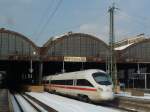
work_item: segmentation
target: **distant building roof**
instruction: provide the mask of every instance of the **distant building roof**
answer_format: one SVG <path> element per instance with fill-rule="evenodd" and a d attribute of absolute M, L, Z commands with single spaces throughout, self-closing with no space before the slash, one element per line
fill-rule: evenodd
<path fill-rule="evenodd" d="M 116 46 L 115 50 L 122 50 L 128 47 L 133 44 L 132 42 L 132 44 L 128 44 L 123 46 L 117 47 Z"/>
<path fill-rule="evenodd" d="M 57 36 L 50 37 L 50 38 L 43 46 L 45 47 L 49 45 L 50 42 L 51 44 L 51 42 L 60 38 L 66 35 L 68 35 L 72 34 L 71 30 L 70 32 L 65 33 L 61 35 Z"/>
<path fill-rule="evenodd" d="M 136 36 L 125 39 L 122 40 L 115 43 L 115 50 L 122 50 L 133 44 L 137 43 L 146 39 L 144 35 L 145 34 L 138 34 L 140 35 L 136 35 Z"/>

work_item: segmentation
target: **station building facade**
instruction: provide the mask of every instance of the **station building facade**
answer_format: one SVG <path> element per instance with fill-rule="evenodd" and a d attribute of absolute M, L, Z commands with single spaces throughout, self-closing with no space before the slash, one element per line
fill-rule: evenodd
<path fill-rule="evenodd" d="M 83 69 L 92 68 L 92 67 L 96 68 L 100 68 L 105 69 L 105 67 L 104 65 L 106 61 L 106 56 L 108 55 L 109 51 L 109 46 L 101 40 L 94 36 L 86 34 L 80 33 L 75 33 L 69 32 L 69 33 L 59 36 L 51 38 L 48 42 L 44 44 L 42 52 L 43 61 L 44 60 L 48 62 L 52 62 L 54 63 L 47 63 L 47 67 L 45 67 L 43 68 L 51 67 L 53 70 L 57 68 L 60 69 L 55 71 L 60 72 L 62 72 L 59 70 L 62 70 L 64 68 L 66 72 L 70 71 L 74 71 Z M 58 67 L 53 67 L 56 65 Z M 49 64 L 53 64 L 51 65 Z M 57 64 L 54 64 L 55 63 Z"/>
<path fill-rule="evenodd" d="M 39 48 L 27 37 L 17 32 L 12 31 L 1 28 L 0 31 L 0 69 L 1 79 L 4 83 L 5 84 L 7 83 L 8 85 L 6 86 L 10 86 L 17 85 L 17 83 L 28 82 L 34 78 L 34 80 L 37 80 L 38 78 L 35 74 L 37 74 L 38 69 L 38 65 L 36 64 L 35 63 L 39 63 L 38 62 L 40 55 Z M 31 60 L 32 60 L 35 62 L 34 64 L 34 68 L 35 70 L 33 75 L 30 71 L 31 71 Z M 6 80 L 2 80 L 4 79 L 6 79 Z"/>
<path fill-rule="evenodd" d="M 143 35 L 141 35 L 140 36 L 142 36 L 140 40 L 139 36 L 137 39 L 139 39 L 134 41 L 134 42 L 127 44 L 124 45 L 119 47 L 120 48 L 115 48 L 117 49 L 118 57 L 117 55 L 118 72 L 118 76 L 121 81 L 127 84 L 126 85 L 126 86 L 132 88 L 130 87 L 137 88 L 150 88 L 150 82 L 149 84 L 150 76 L 150 39 L 146 38 L 143 38 Z M 135 39 L 137 38 L 133 38 Z"/>
<path fill-rule="evenodd" d="M 80 33 L 74 33 L 70 32 L 63 35 L 50 38 L 42 47 L 39 47 L 35 44 L 27 37 L 19 33 L 2 28 L 0 31 L 0 73 L 5 73 L 8 80 L 13 80 L 23 82 L 30 82 L 34 83 L 39 81 L 41 78 L 41 74 L 47 75 L 54 74 L 61 72 L 66 72 L 75 71 L 83 69 L 87 69 L 94 68 L 106 70 L 107 63 L 107 59 L 110 50 L 108 45 L 97 37 L 88 34 Z M 150 39 L 144 39 L 143 34 L 138 36 L 138 38 L 134 38 L 122 41 L 116 44 L 116 49 L 117 68 L 118 78 L 120 82 L 125 83 L 126 87 L 145 88 L 150 88 L 150 82 L 149 84 L 150 77 L 149 72 L 150 74 Z"/>

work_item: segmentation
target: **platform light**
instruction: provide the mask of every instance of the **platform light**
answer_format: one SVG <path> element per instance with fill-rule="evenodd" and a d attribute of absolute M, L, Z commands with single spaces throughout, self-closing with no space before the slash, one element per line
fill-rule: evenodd
<path fill-rule="evenodd" d="M 36 52 L 34 50 L 33 55 L 36 55 Z"/>

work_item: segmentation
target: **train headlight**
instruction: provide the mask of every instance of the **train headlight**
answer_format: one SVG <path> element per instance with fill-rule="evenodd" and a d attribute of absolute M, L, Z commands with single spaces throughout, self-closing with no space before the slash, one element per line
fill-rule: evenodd
<path fill-rule="evenodd" d="M 99 88 L 101 87 L 97 88 L 101 91 L 103 91 L 103 88 Z"/>

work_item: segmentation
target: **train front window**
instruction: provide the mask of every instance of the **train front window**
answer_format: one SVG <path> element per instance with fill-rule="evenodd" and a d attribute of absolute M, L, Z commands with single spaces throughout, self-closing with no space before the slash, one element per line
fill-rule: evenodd
<path fill-rule="evenodd" d="M 95 73 L 93 73 L 93 77 L 96 82 L 101 85 L 111 85 L 112 83 L 112 81 L 109 75 L 105 73 L 97 72 Z"/>

